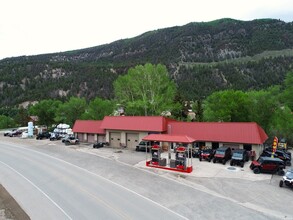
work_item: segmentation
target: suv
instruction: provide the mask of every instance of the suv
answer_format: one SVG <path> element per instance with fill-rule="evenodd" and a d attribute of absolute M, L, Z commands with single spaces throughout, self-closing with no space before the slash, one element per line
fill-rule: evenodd
<path fill-rule="evenodd" d="M 236 149 L 238 150 L 234 150 L 232 156 L 230 163 L 231 166 L 236 165 L 240 165 L 238 166 L 244 167 L 245 161 L 246 163 L 249 159 L 249 155 L 248 152 L 244 149 Z"/>
<path fill-rule="evenodd" d="M 230 147 L 221 147 L 217 149 L 216 150 L 213 161 L 213 163 L 220 162 L 224 165 L 225 165 L 226 161 L 229 161 L 227 160 L 231 159 L 232 153 L 232 151 Z"/>
<path fill-rule="evenodd" d="M 61 139 L 62 143 L 63 143 L 67 140 L 72 137 L 74 137 L 74 135 L 72 134 L 68 134 L 64 135 Z"/>
<path fill-rule="evenodd" d="M 282 160 L 278 158 L 264 157 L 262 156 L 258 158 L 259 159 L 251 162 L 250 168 L 255 174 L 264 173 L 269 173 L 273 174 L 277 173 L 279 175 L 284 175 L 285 162 Z"/>
<path fill-rule="evenodd" d="M 36 138 L 37 140 L 41 140 L 45 138 L 48 139 L 52 136 L 51 135 L 49 132 L 42 132 L 38 134 L 37 134 Z"/>
<path fill-rule="evenodd" d="M 206 160 L 209 162 L 211 161 L 214 156 L 215 152 L 215 150 L 211 149 L 202 149 L 201 151 L 200 149 L 199 156 L 199 161 Z"/>
<path fill-rule="evenodd" d="M 151 142 L 147 141 L 142 141 L 139 143 L 140 144 L 136 146 L 136 151 L 146 151 L 146 149 L 148 153 L 149 152 L 151 148 L 152 144 L 151 146 Z"/>
<path fill-rule="evenodd" d="M 274 154 L 274 156 L 272 156 L 273 154 L 273 152 L 271 150 L 267 149 L 265 150 L 264 150 L 262 154 L 259 156 L 273 157 L 279 158 L 280 159 L 284 161 L 286 166 L 291 166 L 291 154 L 289 154 L 286 152 L 282 150 L 276 150 Z"/>
<path fill-rule="evenodd" d="M 283 187 L 284 184 L 289 187 L 293 188 L 293 169 L 290 169 L 290 171 L 289 169 L 283 177 L 281 181 L 280 179 L 279 186 L 282 187 Z"/>
<path fill-rule="evenodd" d="M 60 140 L 62 137 L 57 133 L 53 133 L 55 132 L 51 133 L 50 140 L 51 141 Z"/>
<path fill-rule="evenodd" d="M 65 141 L 64 140 L 65 145 L 69 145 L 74 144 L 72 145 L 79 144 L 79 139 L 78 139 L 73 136 L 68 137 Z"/>

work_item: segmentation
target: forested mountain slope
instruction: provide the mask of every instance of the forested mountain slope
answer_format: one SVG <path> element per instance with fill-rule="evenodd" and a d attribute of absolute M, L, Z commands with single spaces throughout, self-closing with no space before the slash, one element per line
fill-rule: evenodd
<path fill-rule="evenodd" d="M 161 63 L 167 66 L 171 78 L 175 81 L 182 96 L 186 99 L 194 100 L 208 95 L 215 91 L 226 89 L 238 89 L 245 90 L 266 88 L 283 82 L 285 74 L 292 69 L 293 59 L 293 22 L 287 23 L 279 20 L 267 19 L 248 21 L 242 21 L 230 19 L 221 19 L 209 22 L 190 23 L 184 26 L 172 27 L 148 32 L 134 38 L 121 40 L 109 44 L 67 52 L 10 58 L 0 60 L 0 105 L 5 106 L 16 105 L 26 101 L 33 101 L 50 98 L 66 99 L 71 96 L 85 97 L 90 100 L 97 96 L 104 98 L 113 98 L 113 92 L 112 82 L 121 74 L 125 74 L 130 67 L 149 62 L 154 64 Z"/>

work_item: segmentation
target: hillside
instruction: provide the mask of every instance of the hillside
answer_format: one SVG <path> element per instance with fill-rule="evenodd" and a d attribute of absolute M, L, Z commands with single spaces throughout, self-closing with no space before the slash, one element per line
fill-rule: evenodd
<path fill-rule="evenodd" d="M 97 96 L 105 98 L 113 98 L 112 82 L 121 74 L 125 74 L 130 67 L 148 62 L 155 64 L 160 63 L 167 65 L 170 76 L 176 83 L 181 94 L 187 99 L 196 99 L 200 97 L 206 97 L 214 91 L 225 89 L 240 89 L 245 90 L 266 88 L 272 85 L 281 84 L 286 73 L 292 69 L 293 59 L 293 22 L 287 23 L 279 20 L 267 19 L 248 21 L 242 21 L 230 19 L 221 19 L 210 22 L 197 22 L 178 27 L 172 27 L 148 32 L 134 38 L 116 41 L 109 44 L 67 52 L 10 58 L 0 60 L 0 102 L 2 106 L 11 106 L 27 101 L 32 101 L 49 98 L 65 99 L 71 96 L 79 96 L 91 99 Z"/>

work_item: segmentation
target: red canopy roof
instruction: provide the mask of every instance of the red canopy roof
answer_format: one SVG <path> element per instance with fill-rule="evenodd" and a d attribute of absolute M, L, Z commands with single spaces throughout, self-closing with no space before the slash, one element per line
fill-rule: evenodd
<path fill-rule="evenodd" d="M 186 135 L 178 135 L 160 134 L 151 134 L 143 138 L 143 140 L 152 141 L 168 142 L 183 143 L 192 143 L 196 140 Z"/>

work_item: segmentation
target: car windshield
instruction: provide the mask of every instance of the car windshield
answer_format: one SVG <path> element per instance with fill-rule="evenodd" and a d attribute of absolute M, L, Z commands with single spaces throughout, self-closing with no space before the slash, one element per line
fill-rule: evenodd
<path fill-rule="evenodd" d="M 263 158 L 260 157 L 257 161 L 260 163 L 264 162 L 263 161 Z"/>
<path fill-rule="evenodd" d="M 234 152 L 232 157 L 235 158 L 242 158 L 242 153 L 240 152 Z"/>
<path fill-rule="evenodd" d="M 291 178 L 289 179 L 293 179 L 293 170 L 289 171 L 286 172 L 286 177 Z"/>
<path fill-rule="evenodd" d="M 217 149 L 216 154 L 220 154 L 224 155 L 225 153 L 225 151 L 223 150 L 218 150 Z"/>

